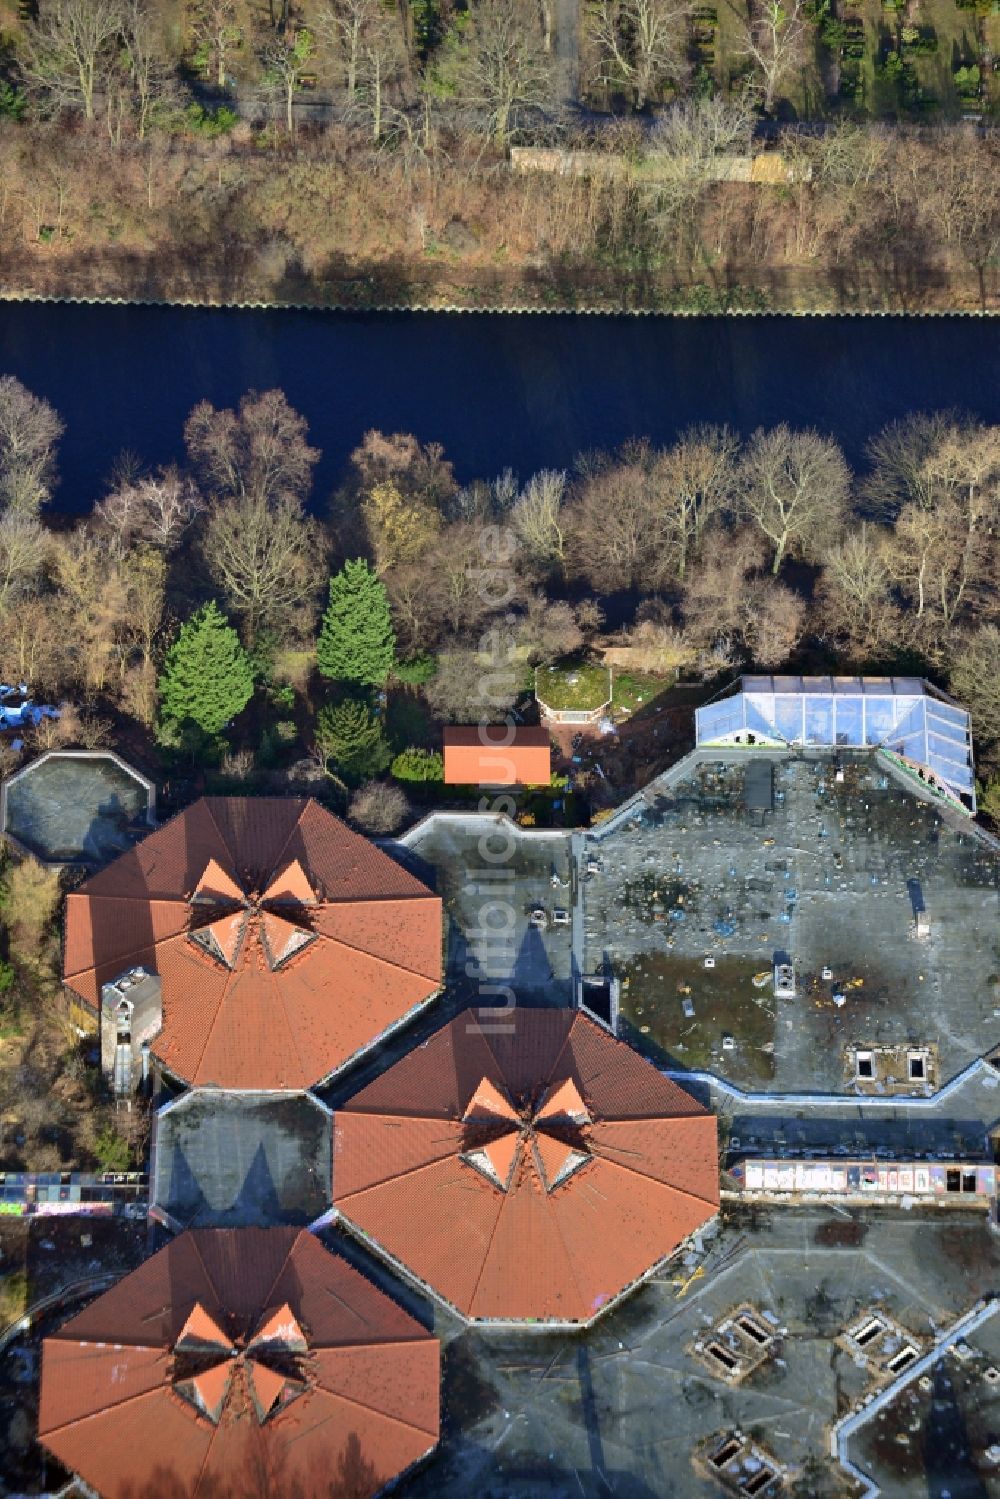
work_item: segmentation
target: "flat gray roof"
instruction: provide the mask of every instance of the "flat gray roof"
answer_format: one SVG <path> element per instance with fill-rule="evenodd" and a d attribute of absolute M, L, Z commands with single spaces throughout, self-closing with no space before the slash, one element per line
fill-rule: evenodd
<path fill-rule="evenodd" d="M 154 1160 L 153 1203 L 183 1227 L 308 1224 L 327 1211 L 331 1196 L 331 1122 L 329 1112 L 310 1094 L 249 1094 L 195 1088 L 161 1110 L 154 1123 Z"/>
<path fill-rule="evenodd" d="M 705 749 L 690 760 L 677 781 L 669 775 L 646 790 L 647 801 L 605 833 L 595 828 L 584 843 L 600 857 L 600 870 L 583 878 L 584 972 L 598 972 L 607 960 L 621 978 L 621 1031 L 664 1065 L 710 1070 L 751 1091 L 842 1093 L 847 1087 L 851 1047 L 934 1046 L 938 1087 L 1000 1042 L 1000 857 L 972 822 L 909 792 L 869 751 L 767 753 L 774 775 L 774 811 L 753 813 L 746 805 L 747 775 L 760 761 L 745 752 Z M 776 998 L 770 972 L 785 954 L 795 967 L 796 997 Z M 915 934 L 917 912 L 929 928 L 926 937 Z"/>

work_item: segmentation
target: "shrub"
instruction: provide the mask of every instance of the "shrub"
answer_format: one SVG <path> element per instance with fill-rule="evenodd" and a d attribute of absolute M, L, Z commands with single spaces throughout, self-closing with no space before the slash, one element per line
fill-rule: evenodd
<path fill-rule="evenodd" d="M 349 779 L 377 774 L 389 765 L 391 753 L 384 737 L 382 723 L 362 699 L 350 698 L 336 705 L 323 707 L 318 714 L 315 735 L 316 747 L 326 763 L 333 760 L 339 773 Z"/>
<path fill-rule="evenodd" d="M 43 940 L 55 916 L 60 901 L 59 872 L 43 865 L 33 858 L 29 857 L 12 864 L 5 874 L 0 904 L 10 935 L 11 954 L 17 962 L 27 967 L 37 967 Z"/>
<path fill-rule="evenodd" d="M 383 834 L 395 832 L 408 818 L 410 811 L 409 803 L 401 788 L 385 782 L 370 781 L 355 792 L 349 803 L 348 814 L 352 822 L 367 832 L 374 834 Z"/>
<path fill-rule="evenodd" d="M 185 112 L 185 123 L 192 133 L 209 138 L 214 138 L 231 132 L 238 122 L 239 118 L 238 114 L 227 106 L 221 105 L 213 111 L 193 102 Z"/>
<path fill-rule="evenodd" d="M 443 758 L 440 752 L 410 747 L 396 755 L 392 762 L 391 773 L 396 780 L 415 782 L 439 782 L 443 780 Z"/>
<path fill-rule="evenodd" d="M 0 118 L 5 118 L 17 121 L 23 117 L 27 106 L 26 94 L 0 79 Z"/>
<path fill-rule="evenodd" d="M 95 1143 L 94 1153 L 103 1171 L 127 1171 L 130 1167 L 130 1152 L 128 1142 L 109 1125 L 100 1132 Z"/>
<path fill-rule="evenodd" d="M 407 685 L 416 686 L 421 686 L 431 679 L 437 670 L 437 661 L 431 654 L 421 654 L 404 661 L 395 662 L 393 673 L 397 680 Z"/>

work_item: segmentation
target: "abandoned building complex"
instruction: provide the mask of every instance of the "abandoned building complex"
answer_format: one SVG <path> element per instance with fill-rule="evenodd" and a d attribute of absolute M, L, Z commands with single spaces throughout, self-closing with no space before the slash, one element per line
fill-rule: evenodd
<path fill-rule="evenodd" d="M 63 1466 L 99 1495 L 365 1495 L 400 1479 L 400 1493 L 704 1495 L 913 1496 L 927 1492 L 928 1440 L 946 1400 L 953 1495 L 1000 1492 L 1000 1247 L 996 1145 L 1000 1099 L 1000 844 L 976 824 L 971 736 L 964 710 L 916 679 L 747 678 L 697 712 L 695 748 L 602 821 L 571 833 L 524 830 L 504 816 L 438 811 L 376 847 L 311 800 L 209 797 L 198 801 L 94 873 L 66 898 L 64 976 L 79 1026 L 99 1034 L 102 1070 L 123 1107 L 142 1089 L 156 1101 L 146 1193 L 151 1256 L 42 1340 L 38 1437 Z"/>
<path fill-rule="evenodd" d="M 436 1339 L 353 1269 L 306 1232 L 280 1228 L 192 1231 L 173 1240 L 46 1340 L 39 1422 L 40 1438 L 62 1461 L 101 1494 L 255 1494 L 269 1481 L 273 1492 L 308 1495 L 327 1494 L 332 1479 L 346 1495 L 374 1491 L 432 1450 L 438 1438 L 439 1347 Z"/>

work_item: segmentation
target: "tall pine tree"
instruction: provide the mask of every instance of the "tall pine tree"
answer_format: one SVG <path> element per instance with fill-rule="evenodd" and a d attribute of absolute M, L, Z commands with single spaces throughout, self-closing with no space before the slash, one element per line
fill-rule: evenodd
<path fill-rule="evenodd" d="M 159 681 L 161 733 L 169 739 L 188 736 L 194 728 L 207 736 L 218 735 L 227 723 L 245 707 L 253 692 L 253 677 L 250 661 L 236 633 L 213 600 L 203 606 L 183 625 L 175 642 L 169 649 Z"/>
<path fill-rule="evenodd" d="M 388 676 L 394 660 L 395 640 L 386 588 L 363 559 L 345 562 L 341 571 L 330 579 L 329 604 L 323 616 L 317 647 L 318 670 L 326 677 L 367 686 L 383 686 Z"/>

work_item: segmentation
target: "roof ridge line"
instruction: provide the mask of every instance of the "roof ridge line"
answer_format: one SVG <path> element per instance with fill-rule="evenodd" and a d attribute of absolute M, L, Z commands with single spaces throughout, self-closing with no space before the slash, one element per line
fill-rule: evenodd
<path fill-rule="evenodd" d="M 325 941 L 344 948 L 348 951 L 359 953 L 377 962 L 383 963 L 399 971 L 424 979 L 437 980 L 440 988 L 442 982 L 441 975 L 430 975 L 402 963 L 375 953 L 368 949 L 333 936 L 320 930 L 312 929 L 317 940 Z M 307 948 L 303 947 L 300 951 L 304 953 Z"/>
<path fill-rule="evenodd" d="M 674 1124 L 717 1116 L 712 1115 L 711 1111 L 699 1105 L 699 1112 L 687 1112 L 680 1114 L 671 1114 L 660 1112 L 647 1113 L 625 1116 L 602 1116 L 598 1121 L 592 1121 L 603 1125 L 626 1125 L 634 1123 L 643 1123 L 667 1120 Z"/>
<path fill-rule="evenodd" d="M 273 1281 L 269 1287 L 264 1302 L 262 1315 L 272 1306 L 271 1297 L 275 1287 L 289 1262 L 295 1248 L 302 1236 L 307 1230 L 301 1229 L 291 1241 Z M 301 1319 L 296 1316 L 296 1320 L 301 1327 Z M 282 1303 L 287 1304 L 291 1311 L 290 1302 Z M 256 1337 L 256 1331 L 253 1336 Z"/>
<path fill-rule="evenodd" d="M 427 1341 L 426 1330 L 409 1338 L 399 1337 L 376 1341 L 370 1338 L 363 1342 L 350 1342 L 334 1344 L 310 1344 L 310 1351 L 315 1353 L 336 1352 L 342 1349 L 367 1348 L 378 1349 L 397 1346 L 404 1347 L 414 1345 L 419 1345 Z M 302 1231 L 308 1233 L 308 1229 Z"/>
<path fill-rule="evenodd" d="M 204 795 L 198 799 L 202 802 L 215 830 L 232 870 L 236 867 L 232 857 L 232 851 L 214 815 L 211 802 L 215 799 Z M 238 871 L 231 874 L 233 881 L 238 887 L 243 887 Z M 176 814 L 179 817 L 197 805 L 197 801 Z M 230 874 L 232 871 L 223 871 Z"/>
<path fill-rule="evenodd" d="M 281 862 L 294 834 L 299 828 L 308 806 L 311 798 L 303 800 L 295 798 L 302 801 L 298 815 L 294 820 L 276 856 L 266 880 L 265 889 L 269 888 L 277 876 L 281 866 Z M 297 861 L 302 868 L 301 861 Z M 307 874 L 303 868 L 303 874 Z"/>
<path fill-rule="evenodd" d="M 204 1456 L 193 1485 L 191 1493 L 193 1499 L 197 1499 L 209 1462 L 215 1441 L 222 1426 L 221 1421 L 209 1421 L 210 1430 L 209 1437 Z M 227 1393 L 230 1387 L 228 1382 L 226 1387 Z"/>
<path fill-rule="evenodd" d="M 312 1385 L 312 1390 L 331 1400 L 342 1400 L 349 1405 L 371 1413 L 390 1424 L 399 1426 L 418 1433 L 423 1436 L 434 1435 L 433 1431 L 407 1421 L 400 1417 L 387 1414 L 376 1407 L 346 1395 L 328 1390 L 317 1382 Z"/>
<path fill-rule="evenodd" d="M 339 1201 L 350 1202 L 382 1187 L 391 1181 L 401 1180 L 405 1177 L 440 1165 L 443 1159 L 449 1159 L 445 1157 L 437 1157 L 433 1160 L 422 1162 L 414 1166 L 407 1167 L 405 1171 L 397 1171 L 390 1176 L 379 1181 L 345 1194 Z M 333 1206 L 339 1210 L 337 1192 L 334 1184 L 334 1199 Z"/>
<path fill-rule="evenodd" d="M 379 894 L 377 893 L 361 897 L 325 895 L 323 903 L 331 905 L 378 903 L 386 903 L 390 901 L 419 900 L 429 898 L 442 901 L 441 896 L 421 881 L 416 875 L 412 876 L 421 889 L 405 893 Z M 404 873 L 409 873 L 401 866 L 397 866 Z M 378 852 L 385 852 L 374 846 Z"/>
<path fill-rule="evenodd" d="M 68 892 L 65 899 L 108 900 L 136 901 L 142 904 L 174 904 L 187 907 L 190 902 L 186 896 L 144 895 L 131 893 L 95 892 L 88 892 L 82 888 Z"/>
<path fill-rule="evenodd" d="M 402 1118 L 409 1120 L 421 1119 L 435 1123 L 461 1124 L 463 1122 L 460 1116 L 453 1119 L 420 1113 L 409 1113 L 402 1109 L 396 1109 L 391 1112 L 377 1109 L 358 1109 L 348 1106 L 333 1110 L 335 1114 L 351 1114 L 358 1117 L 377 1117 L 389 1119 Z M 357 1099 L 351 1099 L 348 1104 L 352 1105 Z M 382 1080 L 376 1077 L 372 1083 Z"/>
<path fill-rule="evenodd" d="M 627 1172 L 642 1177 L 643 1181 L 648 1181 L 669 1191 L 674 1192 L 691 1201 L 712 1206 L 718 1211 L 719 1204 L 686 1189 L 652 1176 L 635 1168 L 623 1165 L 607 1156 L 596 1154 L 591 1159 L 602 1163 L 618 1171 Z"/>
<path fill-rule="evenodd" d="M 213 1018 L 205 1036 L 203 1044 L 195 1059 L 194 1067 L 190 1069 L 190 1080 L 187 1086 L 192 1087 L 198 1086 L 196 1079 L 197 1074 L 201 1066 L 210 1041 L 218 1022 L 234 974 L 234 970 L 229 970 L 226 977 Z M 206 952 L 203 957 L 217 970 L 218 965 Z M 165 1026 L 165 1015 L 158 1035 L 162 1036 Z M 189 944 L 197 950 L 197 944 Z"/>
<path fill-rule="evenodd" d="M 300 1077 L 306 1078 L 311 1075 L 311 1069 L 307 1069 L 304 1065 L 298 1041 L 298 1036 L 293 1025 L 289 1011 L 286 1005 L 283 993 L 283 986 L 278 980 L 278 971 L 268 964 L 265 969 L 284 1016 L 286 1030 L 290 1039 L 299 1069 Z M 308 1091 L 308 1084 L 304 1091 Z"/>
<path fill-rule="evenodd" d="M 482 1257 L 481 1264 L 468 1300 L 468 1316 L 473 1317 L 475 1314 L 473 1308 L 495 1240 L 499 1222 L 510 1195 L 510 1187 L 513 1182 L 515 1171 L 519 1164 L 519 1155 L 523 1155 L 524 1141 L 519 1137 L 518 1150 L 512 1163 L 507 1187 L 496 1188 L 500 1198 L 498 1209 L 491 1228 L 485 1252 Z"/>
<path fill-rule="evenodd" d="M 73 1418 L 48 1429 L 43 1437 L 40 1430 L 36 1434 L 39 1441 L 43 1442 L 50 1436 L 69 1430 L 82 1424 L 99 1418 L 110 1409 L 118 1410 L 127 1404 L 137 1401 L 161 1395 L 166 1391 L 163 1383 L 158 1383 L 153 1389 L 137 1392 L 110 1403 L 105 1400 L 99 1409 Z"/>
<path fill-rule="evenodd" d="M 546 1185 L 543 1171 L 538 1170 L 538 1164 L 532 1164 L 542 1190 L 543 1208 L 549 1218 L 563 1253 L 568 1274 L 579 1297 L 581 1304 L 585 1304 L 585 1298 L 577 1276 L 574 1261 L 568 1250 L 558 1219 L 550 1201 L 552 1194 Z M 486 1267 L 493 1253 L 497 1231 L 504 1209 L 519 1190 L 525 1190 L 524 1186 L 518 1186 L 512 1175 L 511 1186 L 504 1192 L 500 1210 L 494 1225 L 470 1302 L 470 1315 L 475 1316 L 473 1308 Z M 527 1148 L 522 1141 L 522 1156 Z M 535 1145 L 531 1142 L 532 1152 Z"/>

